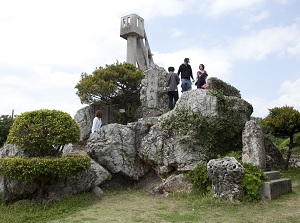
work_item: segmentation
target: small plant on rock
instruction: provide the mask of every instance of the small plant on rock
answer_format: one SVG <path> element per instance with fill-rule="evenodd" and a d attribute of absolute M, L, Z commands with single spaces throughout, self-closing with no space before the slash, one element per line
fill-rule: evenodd
<path fill-rule="evenodd" d="M 245 173 L 241 180 L 241 185 L 244 191 L 244 200 L 247 201 L 256 201 L 260 200 L 259 188 L 262 184 L 268 180 L 267 176 L 264 173 L 259 167 L 251 163 L 242 163 L 243 166 L 245 170 Z"/>
<path fill-rule="evenodd" d="M 189 170 L 188 177 L 191 182 L 192 182 L 193 186 L 196 190 L 202 194 L 204 194 L 210 191 L 211 189 L 211 183 L 208 177 L 206 165 L 198 165 L 197 167 L 190 171 Z"/>

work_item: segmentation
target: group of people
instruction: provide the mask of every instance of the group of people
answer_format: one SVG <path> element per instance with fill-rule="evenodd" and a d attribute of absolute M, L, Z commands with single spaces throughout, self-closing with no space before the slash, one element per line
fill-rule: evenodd
<path fill-rule="evenodd" d="M 169 107 L 171 111 L 174 107 L 176 103 L 179 98 L 178 90 L 177 86 L 180 82 L 180 80 L 179 76 L 181 75 L 181 84 L 182 92 L 191 90 L 192 88 L 192 83 L 191 79 L 192 79 L 194 83 L 194 79 L 191 66 L 189 64 L 189 58 L 185 58 L 183 63 L 180 65 L 177 73 L 174 72 L 176 68 L 172 67 L 168 67 L 167 83 L 169 99 Z M 197 89 L 204 89 L 208 88 L 208 86 L 206 82 L 208 75 L 203 64 L 199 64 L 199 71 L 197 71 L 197 75 L 195 84 L 197 87 Z M 99 132 L 102 125 L 102 111 L 98 109 L 95 113 L 95 116 L 93 120 L 92 129 L 91 128 L 92 133 L 97 132 Z"/>
<path fill-rule="evenodd" d="M 169 107 L 171 111 L 174 107 L 179 97 L 177 85 L 178 85 L 180 81 L 179 77 L 181 74 L 181 84 L 182 92 L 191 90 L 192 88 L 192 83 L 191 78 L 194 82 L 193 72 L 192 74 L 192 69 L 189 63 L 189 58 L 185 58 L 183 63 L 180 65 L 177 73 L 173 72 L 175 71 L 174 67 L 169 67 L 168 70 L 167 80 L 167 84 L 169 99 Z M 205 69 L 204 63 L 199 65 L 199 70 L 197 71 L 197 75 L 195 84 L 197 87 L 197 89 L 206 89 L 208 88 L 208 84 L 206 82 L 208 75 Z"/>

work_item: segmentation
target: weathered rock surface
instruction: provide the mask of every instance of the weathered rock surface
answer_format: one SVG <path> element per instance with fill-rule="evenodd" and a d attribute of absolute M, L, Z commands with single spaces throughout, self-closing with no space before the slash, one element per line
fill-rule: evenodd
<path fill-rule="evenodd" d="M 218 154 L 225 153 L 236 148 L 242 148 L 242 132 L 245 124 L 250 118 L 252 111 L 252 106 L 248 103 L 240 98 L 223 96 L 223 105 L 219 106 L 217 97 L 210 94 L 205 90 L 198 89 L 184 92 L 173 110 L 160 116 L 158 123 L 151 127 L 149 133 L 142 139 L 142 143 L 139 152 L 140 157 L 148 163 L 162 176 L 174 171 L 184 171 L 191 170 L 199 164 L 204 164 L 212 157 Z M 176 125 L 169 124 L 170 128 L 162 126 L 172 122 Z M 225 105 L 230 105 L 230 109 Z M 223 115 L 227 112 L 227 116 Z"/>
<path fill-rule="evenodd" d="M 152 64 L 149 69 L 144 72 L 144 77 L 141 83 L 142 87 L 140 93 L 141 107 L 142 117 L 150 117 L 159 116 L 168 111 L 168 97 L 167 93 L 165 89 L 166 85 L 166 80 L 167 72 L 164 68 L 160 67 L 155 64 Z"/>
<path fill-rule="evenodd" d="M 256 165 L 262 169 L 266 169 L 266 155 L 265 153 L 264 134 L 261 127 L 260 126 L 256 121 L 253 120 L 249 120 L 251 121 L 246 122 L 242 137 L 243 141 L 243 148 L 242 161 L 246 163 L 252 163 Z"/>
<path fill-rule="evenodd" d="M 101 165 L 105 167 L 109 171 L 112 173 L 120 173 L 126 176 L 135 180 L 144 175 L 151 167 L 144 162 L 143 162 L 138 155 L 138 149 L 137 145 L 139 141 L 139 136 L 142 136 L 144 131 L 149 128 L 147 123 L 138 123 L 134 124 L 130 124 L 129 127 L 124 125 L 118 124 L 110 124 L 102 127 L 100 133 L 92 133 L 87 143 L 86 148 L 87 153 Z"/>
<path fill-rule="evenodd" d="M 240 180 L 244 173 L 244 168 L 235 158 L 231 157 L 226 157 L 219 159 L 214 159 L 210 160 L 207 164 L 207 168 L 208 176 L 212 182 L 213 198 L 224 199 L 234 201 L 243 199 L 243 190 L 240 184 Z"/>
<path fill-rule="evenodd" d="M 176 193 L 190 193 L 192 190 L 193 185 L 192 184 L 187 178 L 187 176 L 183 174 L 180 174 L 176 175 L 172 175 L 170 176 L 166 179 L 159 185 L 150 190 L 150 194 L 154 196 L 157 195 L 161 195 L 168 196 L 169 194 Z"/>
<path fill-rule="evenodd" d="M 264 144 L 265 148 L 266 158 L 268 162 L 266 162 L 266 167 L 269 168 L 285 165 L 284 164 L 285 161 L 282 154 L 279 150 L 272 142 L 268 137 L 264 136 Z"/>

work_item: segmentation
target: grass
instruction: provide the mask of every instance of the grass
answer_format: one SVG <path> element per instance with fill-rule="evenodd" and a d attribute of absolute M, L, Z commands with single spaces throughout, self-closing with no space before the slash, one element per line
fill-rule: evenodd
<path fill-rule="evenodd" d="M 292 178 L 293 182 L 299 182 L 299 184 L 293 183 L 293 192 L 283 195 L 276 199 L 271 201 L 262 201 L 255 203 L 233 203 L 226 201 L 219 201 L 212 199 L 210 195 L 202 196 L 195 194 L 186 195 L 182 194 L 172 195 L 165 197 L 158 196 L 156 197 L 149 196 L 147 191 L 130 189 L 126 190 L 106 190 L 104 196 L 100 198 L 95 197 L 89 193 L 68 197 L 57 203 L 40 204 L 35 202 L 25 201 L 6 206 L 2 204 L 0 205 L 1 223 L 16 223 L 20 222 L 24 223 L 45 222 L 58 223 L 69 222 L 76 223 L 87 222 L 108 223 L 112 222 L 133 223 L 137 222 L 146 223 L 165 223 L 169 222 L 178 223 L 191 223 L 195 222 L 214 223 L 222 222 L 237 223 L 265 223 L 269 222 L 278 223 L 298 223 L 300 218 L 300 170 L 295 168 L 290 168 L 288 171 L 282 170 L 283 176 Z"/>

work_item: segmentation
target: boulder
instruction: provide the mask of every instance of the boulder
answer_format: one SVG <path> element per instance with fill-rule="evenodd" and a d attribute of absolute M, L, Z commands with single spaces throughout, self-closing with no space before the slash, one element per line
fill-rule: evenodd
<path fill-rule="evenodd" d="M 154 195 L 152 196 L 159 195 L 168 196 L 169 194 L 178 193 L 191 193 L 193 185 L 192 184 L 188 179 L 186 175 L 182 174 L 177 174 L 179 175 L 172 175 L 165 179 L 162 183 L 155 187 L 150 190 L 150 195 Z"/>
<path fill-rule="evenodd" d="M 226 157 L 219 159 L 214 159 L 210 160 L 207 164 L 207 170 L 208 176 L 212 183 L 213 197 L 219 199 L 224 199 L 232 201 L 242 201 L 243 197 L 243 190 L 240 184 L 241 179 L 244 174 L 244 168 L 235 158 L 231 157 Z"/>
<path fill-rule="evenodd" d="M 264 134 L 261 127 L 260 126 L 256 121 L 252 120 L 246 122 L 242 137 L 243 143 L 243 148 L 242 161 L 246 163 L 252 163 L 261 168 L 261 169 L 265 169 L 266 167 L 266 158 L 265 149 L 264 138 Z"/>
<path fill-rule="evenodd" d="M 137 180 L 145 174 L 150 168 L 138 155 L 138 147 L 140 139 L 138 138 L 145 134 L 145 130 L 147 132 L 149 128 L 148 124 L 145 122 L 133 123 L 128 125 L 114 124 L 109 124 L 101 128 L 100 133 L 92 133 L 89 138 L 87 142 L 86 148 L 86 152 L 97 162 L 104 167 L 110 172 L 114 174 L 119 173 L 132 179 Z"/>
<path fill-rule="evenodd" d="M 282 154 L 279 150 L 272 142 L 267 136 L 264 136 L 264 141 L 265 151 L 267 159 L 266 167 L 269 168 L 275 167 L 282 166 L 284 165 L 285 161 Z"/>

